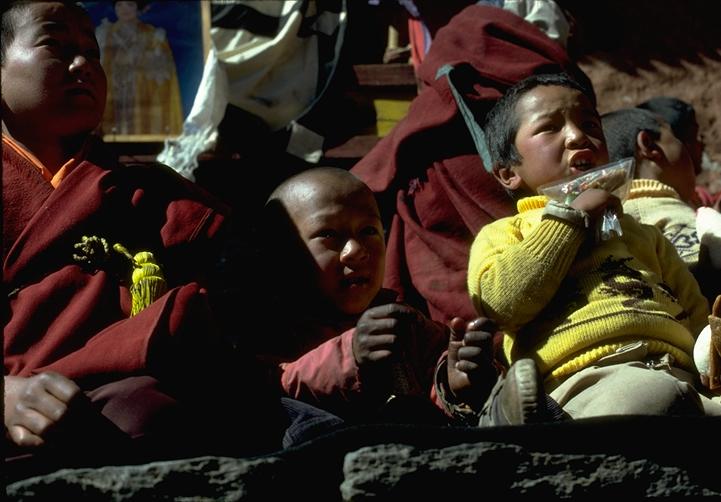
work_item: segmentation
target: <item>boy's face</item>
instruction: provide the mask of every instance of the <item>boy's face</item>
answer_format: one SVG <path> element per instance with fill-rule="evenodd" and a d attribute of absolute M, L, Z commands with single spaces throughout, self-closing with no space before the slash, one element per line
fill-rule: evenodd
<path fill-rule="evenodd" d="M 521 164 L 511 169 L 518 178 L 514 180 L 518 185 L 508 187 L 513 189 L 524 188 L 531 193 L 536 193 L 538 186 L 608 163 L 608 154 L 599 116 L 594 106 L 587 97 L 577 90 L 560 86 L 540 86 L 532 89 L 519 99 L 515 111 L 520 125 L 514 142 L 522 160 Z"/>
<path fill-rule="evenodd" d="M 2 68 L 2 88 L 3 120 L 21 127 L 33 129 L 41 128 L 48 133 L 67 136 L 92 131 L 101 120 L 106 100 L 106 78 L 100 64 L 98 46 L 90 19 L 79 9 L 52 2 L 33 3 L 17 13 L 15 37 L 5 49 L 5 62 Z"/>
<path fill-rule="evenodd" d="M 300 187 L 288 208 L 290 216 L 317 266 L 315 273 L 316 285 L 323 297 L 342 313 L 349 315 L 360 314 L 365 310 L 381 288 L 385 261 L 385 245 L 382 226 L 377 205 L 370 190 L 342 186 L 338 181 L 307 183 Z"/>

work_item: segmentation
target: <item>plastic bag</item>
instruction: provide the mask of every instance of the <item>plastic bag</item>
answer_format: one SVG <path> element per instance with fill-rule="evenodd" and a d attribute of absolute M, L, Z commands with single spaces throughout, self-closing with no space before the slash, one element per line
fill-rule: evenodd
<path fill-rule="evenodd" d="M 564 204 L 569 205 L 581 193 L 590 188 L 599 188 L 607 191 L 615 195 L 623 202 L 627 197 L 633 177 L 635 165 L 635 158 L 629 157 L 563 179 L 550 184 L 541 185 L 538 189 L 539 193 Z M 615 235 L 622 236 L 622 230 L 617 216 L 613 210 L 606 210 L 597 230 L 600 240 L 607 240 Z"/>

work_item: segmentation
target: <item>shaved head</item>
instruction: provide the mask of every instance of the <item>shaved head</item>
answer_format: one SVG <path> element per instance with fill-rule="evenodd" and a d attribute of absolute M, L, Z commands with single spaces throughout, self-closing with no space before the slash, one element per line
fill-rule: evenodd
<path fill-rule="evenodd" d="M 281 183 L 270 195 L 268 201 L 277 200 L 281 202 L 290 210 L 301 204 L 306 203 L 309 199 L 317 197 L 319 194 L 332 192 L 334 195 L 347 194 L 363 191 L 372 194 L 369 188 L 360 180 L 348 171 L 339 168 L 329 167 L 320 167 L 307 170 L 293 176 Z"/>
<path fill-rule="evenodd" d="M 300 283 L 306 290 L 295 298 L 319 298 L 335 312 L 345 315 L 358 315 L 366 309 L 381 288 L 385 261 L 385 239 L 379 209 L 373 193 L 362 181 L 344 169 L 323 167 L 304 171 L 288 179 L 274 190 L 265 206 L 266 219 L 263 226 L 272 249 L 281 254 L 278 263 L 298 276 L 307 270 L 309 277 L 304 277 Z M 303 267 L 292 261 L 294 243 L 301 246 L 299 255 L 305 256 L 307 265 Z"/>

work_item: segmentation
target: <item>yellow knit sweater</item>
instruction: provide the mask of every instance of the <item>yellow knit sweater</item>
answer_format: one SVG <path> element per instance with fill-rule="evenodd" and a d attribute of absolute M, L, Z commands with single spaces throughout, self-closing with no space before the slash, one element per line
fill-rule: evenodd
<path fill-rule="evenodd" d="M 694 267 L 698 264 L 700 244 L 696 229 L 696 213 L 689 205 L 683 202 L 677 192 L 671 187 L 656 180 L 646 179 L 637 179 L 632 182 L 627 200 L 623 204 L 624 212 L 634 217 L 637 221 L 658 227 L 666 238 L 673 244 L 680 256 L 689 267 Z"/>
<path fill-rule="evenodd" d="M 656 227 L 640 224 L 627 215 L 620 218 L 624 236 L 596 243 L 587 230 L 554 218 L 541 218 L 547 199 L 544 195 L 522 199 L 518 203 L 519 215 L 502 219 L 485 226 L 477 236 L 471 248 L 468 279 L 469 292 L 478 312 L 495 320 L 505 333 L 504 350 L 510 363 L 522 357 L 533 357 L 547 380 L 564 378 L 633 341 L 648 341 L 650 353 L 671 353 L 680 367 L 693 370 L 692 352 L 695 338 L 707 322 L 708 305 L 683 261 Z"/>

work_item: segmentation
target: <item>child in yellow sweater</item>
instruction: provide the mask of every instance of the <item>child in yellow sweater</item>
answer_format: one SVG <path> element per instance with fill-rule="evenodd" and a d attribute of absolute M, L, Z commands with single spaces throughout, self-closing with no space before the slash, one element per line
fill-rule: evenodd
<path fill-rule="evenodd" d="M 484 226 L 473 243 L 469 261 L 468 288 L 477 311 L 495 321 L 504 333 L 504 353 L 509 363 L 530 358 L 537 364 L 546 392 L 573 418 L 622 414 L 721 414 L 721 408 L 694 390 L 699 377 L 692 359 L 694 340 L 705 325 L 709 308 L 690 272 L 669 241 L 653 226 L 643 225 L 623 214 L 620 200 L 602 189 L 587 189 L 567 205 L 536 195 L 539 186 L 608 163 L 608 153 L 593 93 L 565 75 L 533 75 L 511 88 L 487 116 L 485 129 L 496 179 L 517 198 L 518 214 Z M 606 210 L 618 213 L 623 235 L 597 242 L 595 228 Z"/>

